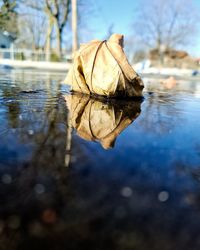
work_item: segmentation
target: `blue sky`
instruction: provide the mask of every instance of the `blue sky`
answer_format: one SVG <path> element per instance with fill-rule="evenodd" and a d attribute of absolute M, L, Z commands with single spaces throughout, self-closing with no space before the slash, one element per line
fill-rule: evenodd
<path fill-rule="evenodd" d="M 94 34 L 95 35 L 99 38 L 103 39 L 106 35 L 110 26 L 113 25 L 113 31 L 118 33 L 122 33 L 126 35 L 130 33 L 131 23 L 132 18 L 133 20 L 134 12 L 134 8 L 136 7 L 137 3 L 140 0 L 124 0 L 120 1 L 116 0 L 100 0 L 102 1 L 94 0 L 90 0 L 92 4 L 92 8 L 94 13 L 93 17 L 91 19 L 92 23 L 89 24 L 89 26 L 92 30 Z"/>
<path fill-rule="evenodd" d="M 125 34 L 123 35 L 127 36 L 131 36 L 131 23 L 134 18 L 134 11 L 137 5 L 140 4 L 140 0 L 100 0 L 102 1 L 96 0 L 91 0 L 92 10 L 93 14 L 90 16 L 92 16 L 89 20 L 89 27 L 91 30 L 92 38 L 104 39 L 108 31 L 109 26 L 113 25 L 113 32 Z M 198 43 L 194 46 L 191 45 L 188 49 L 191 54 L 195 55 L 200 57 L 200 32 L 197 36 Z M 200 0 L 193 0 L 199 10 L 200 14 Z M 149 0 L 149 4 L 151 1 Z M 84 40 L 88 38 L 86 37 Z M 200 23 L 199 28 L 200 30 Z"/>

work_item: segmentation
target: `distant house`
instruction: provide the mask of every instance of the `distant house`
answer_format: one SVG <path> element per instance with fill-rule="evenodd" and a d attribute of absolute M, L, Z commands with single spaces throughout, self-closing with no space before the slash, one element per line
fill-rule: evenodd
<path fill-rule="evenodd" d="M 13 35 L 6 31 L 0 31 L 0 58 L 7 58 L 5 59 L 11 58 L 13 53 L 12 54 L 14 43 L 15 37 Z M 8 49 L 10 51 L 3 51 L 4 49 Z"/>
<path fill-rule="evenodd" d="M 161 52 L 157 49 L 154 49 L 150 51 L 149 56 L 149 60 L 150 58 L 153 67 L 156 67 L 162 63 L 164 67 L 172 68 L 176 67 L 177 68 L 181 68 L 196 69 L 197 67 L 197 63 L 194 58 L 189 55 L 186 51 L 181 50 L 177 50 L 170 48 L 169 48 L 160 53 Z"/>
<path fill-rule="evenodd" d="M 13 45 L 15 38 L 14 36 L 6 31 L 0 31 L 0 48 L 11 48 Z"/>

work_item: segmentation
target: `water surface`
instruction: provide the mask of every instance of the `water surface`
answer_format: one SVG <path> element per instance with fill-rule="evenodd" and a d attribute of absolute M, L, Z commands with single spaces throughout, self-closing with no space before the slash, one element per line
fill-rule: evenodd
<path fill-rule="evenodd" d="M 41 72 L 17 71 L 2 71 L 0 79 L 0 240 L 1 249 L 38 249 L 60 249 L 130 250 L 134 249 L 193 250 L 199 249 L 200 245 L 199 233 L 200 227 L 200 115 L 200 83 L 196 81 L 180 81 L 174 86 L 166 86 L 150 79 L 145 79 L 146 86 L 143 101 L 117 101 L 97 100 L 79 95 L 70 95 L 68 87 L 60 83 L 65 76 Z"/>

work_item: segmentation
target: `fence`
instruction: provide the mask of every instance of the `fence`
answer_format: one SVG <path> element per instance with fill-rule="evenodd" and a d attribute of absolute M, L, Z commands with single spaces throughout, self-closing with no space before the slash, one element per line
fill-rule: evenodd
<path fill-rule="evenodd" d="M 57 61 L 61 61 L 65 62 L 67 61 L 71 61 L 71 57 L 70 53 L 63 54 L 61 57 L 61 59 L 58 58 L 56 54 L 52 52 L 53 53 L 48 54 L 41 50 L 35 51 L 27 49 L 12 49 L 14 48 L 7 49 L 1 48 L 0 51 L 0 59 L 4 59 L 19 60 L 24 61 L 22 60 L 37 61 L 52 61 L 56 62 Z"/>

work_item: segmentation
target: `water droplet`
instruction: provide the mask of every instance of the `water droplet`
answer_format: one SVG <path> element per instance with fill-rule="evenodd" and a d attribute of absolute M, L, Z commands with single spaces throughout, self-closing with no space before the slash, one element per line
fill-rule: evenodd
<path fill-rule="evenodd" d="M 51 224 L 55 223 L 57 219 L 57 215 L 55 210 L 51 209 L 47 209 L 43 211 L 42 216 L 42 220 L 46 223 Z"/>
<path fill-rule="evenodd" d="M 34 133 L 34 131 L 32 130 L 28 130 L 28 134 L 31 135 L 35 134 Z"/>
<path fill-rule="evenodd" d="M 45 192 L 45 188 L 44 185 L 40 184 L 36 184 L 34 189 L 37 194 L 43 194 Z"/>
<path fill-rule="evenodd" d="M 132 189 L 129 187 L 123 187 L 121 191 L 121 195 L 128 198 L 129 197 L 132 195 Z"/>
<path fill-rule="evenodd" d="M 158 195 L 158 200 L 161 202 L 166 202 L 169 198 L 169 193 L 166 191 L 161 191 Z"/>
<path fill-rule="evenodd" d="M 4 174 L 1 179 L 1 181 L 5 184 L 11 184 L 12 180 L 12 176 L 8 174 Z"/>

